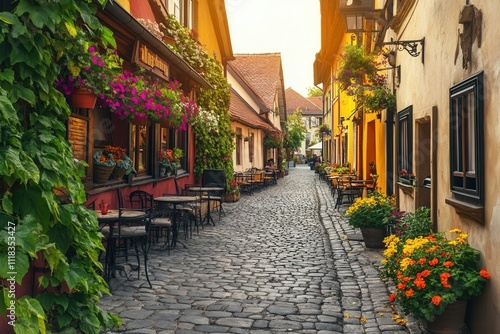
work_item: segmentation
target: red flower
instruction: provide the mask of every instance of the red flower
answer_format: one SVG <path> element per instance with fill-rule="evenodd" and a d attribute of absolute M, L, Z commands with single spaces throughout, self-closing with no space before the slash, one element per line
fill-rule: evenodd
<path fill-rule="evenodd" d="M 406 287 L 406 285 L 402 283 L 398 283 L 400 284 L 397 284 L 397 288 L 401 290 L 404 290 Z"/>
<path fill-rule="evenodd" d="M 389 300 L 392 304 L 396 299 L 396 294 L 392 293 L 391 295 L 390 293 Z"/>
<path fill-rule="evenodd" d="M 426 287 L 426 284 L 423 278 L 416 278 L 414 281 L 415 286 L 419 289 L 422 289 Z"/>
<path fill-rule="evenodd" d="M 488 280 L 490 279 L 490 275 L 488 271 L 486 269 L 482 269 L 481 271 L 480 269 L 479 275 Z"/>
<path fill-rule="evenodd" d="M 436 258 L 433 258 L 430 262 L 429 260 L 429 265 L 432 266 L 436 266 L 439 262 L 440 261 Z"/>
<path fill-rule="evenodd" d="M 447 268 L 451 267 L 453 266 L 453 262 L 449 261 L 447 261 L 443 263 L 443 266 Z"/>

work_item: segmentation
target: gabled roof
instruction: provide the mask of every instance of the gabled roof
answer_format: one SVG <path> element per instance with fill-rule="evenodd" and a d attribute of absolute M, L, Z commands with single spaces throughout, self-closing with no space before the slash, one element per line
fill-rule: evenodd
<path fill-rule="evenodd" d="M 287 88 L 285 93 L 286 99 L 287 110 L 287 114 L 292 114 L 298 107 L 301 111 L 302 115 L 323 115 L 322 108 L 316 104 L 316 96 L 313 103 L 313 98 L 308 98 L 304 97 L 300 94 L 291 88 Z M 321 97 L 319 97 L 319 98 L 321 102 Z"/>
<path fill-rule="evenodd" d="M 229 66 L 233 69 L 236 74 L 253 92 L 266 108 L 262 112 L 267 112 L 273 109 L 276 91 L 282 89 L 282 74 L 281 57 L 280 53 L 265 53 L 261 54 L 235 54 L 235 59 L 229 62 Z"/>
<path fill-rule="evenodd" d="M 235 121 L 254 128 L 258 128 L 270 131 L 280 131 L 276 129 L 263 118 L 258 115 L 256 111 L 252 109 L 238 93 L 232 88 L 230 88 L 230 100 L 229 113 L 231 121 Z"/>

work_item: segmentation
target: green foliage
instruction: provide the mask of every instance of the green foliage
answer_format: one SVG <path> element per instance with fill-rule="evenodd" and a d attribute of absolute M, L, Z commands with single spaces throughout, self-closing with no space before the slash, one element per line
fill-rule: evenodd
<path fill-rule="evenodd" d="M 167 23 L 166 32 L 176 40 L 175 45 L 169 45 L 177 53 L 192 67 L 202 69 L 205 80 L 210 84 L 211 88 L 201 88 L 198 100 L 198 106 L 202 112 L 199 119 L 193 117 L 190 122 L 194 132 L 196 150 L 194 174 L 200 178 L 204 169 L 223 169 L 227 175 L 229 184 L 234 171 L 233 167 L 232 154 L 235 145 L 233 141 L 234 134 L 231 130 L 229 112 L 229 103 L 230 97 L 229 84 L 223 74 L 223 69 L 220 63 L 205 52 L 195 37 L 192 31 L 180 25 L 174 16 L 170 16 Z M 209 120 L 209 123 L 200 120 Z"/>
<path fill-rule="evenodd" d="M 390 92 L 388 88 L 384 85 L 379 86 L 375 86 L 373 90 L 372 88 L 371 93 L 364 96 L 363 105 L 367 111 L 376 112 L 385 109 L 389 109 L 394 110 L 396 107 L 396 97 L 394 93 Z"/>
<path fill-rule="evenodd" d="M 356 198 L 354 202 L 346 211 L 349 225 L 350 225 L 356 228 L 365 227 L 384 227 L 387 223 L 387 217 L 389 217 L 394 210 L 395 206 L 395 202 L 394 198 L 382 194 L 378 192 L 370 193 L 369 196 L 364 198 L 360 197 Z"/>
<path fill-rule="evenodd" d="M 286 149 L 294 150 L 300 148 L 304 139 L 305 139 L 305 134 L 307 130 L 304 123 L 300 109 L 296 109 L 293 114 L 289 115 L 286 122 L 286 138 L 285 136 Z"/>
<path fill-rule="evenodd" d="M 307 90 L 308 97 L 315 97 L 322 96 L 323 92 L 320 88 L 313 86 L 312 87 L 308 87 Z"/>
<path fill-rule="evenodd" d="M 90 0 L 56 1 L 18 0 L 11 12 L 0 12 L 0 155 L 0 276 L 3 290 L 0 306 L 2 314 L 10 301 L 5 280 L 13 269 L 7 262 L 9 247 L 15 247 L 15 279 L 19 284 L 28 273 L 30 263 L 39 256 L 43 257 L 46 268 L 39 282 L 46 292 L 35 297 L 25 296 L 16 301 L 16 333 L 75 332 L 96 333 L 119 324 L 118 319 L 99 308 L 98 302 L 103 293 L 109 293 L 107 286 L 100 274 L 101 266 L 97 257 L 103 248 L 95 214 L 83 206 L 86 196 L 80 177 L 81 169 L 74 161 L 71 146 L 67 140 L 65 123 L 70 111 L 62 93 L 55 88 L 54 82 L 66 70 L 70 59 L 88 50 L 84 46 L 103 39 L 106 46 L 110 40 L 109 31 L 102 28 L 95 16 L 96 2 Z M 83 43 L 64 44 L 75 34 L 74 22 L 81 22 L 90 32 Z M 60 288 L 64 281 L 71 293 L 64 293 Z"/>

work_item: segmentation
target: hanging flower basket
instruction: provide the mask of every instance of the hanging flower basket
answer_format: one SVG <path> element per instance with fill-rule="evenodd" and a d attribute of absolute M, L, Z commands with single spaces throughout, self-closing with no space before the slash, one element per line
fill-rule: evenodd
<path fill-rule="evenodd" d="M 84 88 L 80 87 L 77 87 L 74 92 L 70 95 L 69 96 L 69 103 L 71 107 L 76 108 L 82 108 L 93 109 L 95 106 L 97 99 L 97 95 L 94 94 Z"/>

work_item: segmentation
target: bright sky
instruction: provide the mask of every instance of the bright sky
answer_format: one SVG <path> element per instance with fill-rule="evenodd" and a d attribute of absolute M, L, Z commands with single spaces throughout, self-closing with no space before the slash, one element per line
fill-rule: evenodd
<path fill-rule="evenodd" d="M 313 67 L 315 55 L 320 49 L 320 19 L 319 0 L 225 0 L 232 45 L 233 53 L 281 53 L 282 63 L 284 75 L 285 89 L 291 87 L 303 96 L 307 96 L 307 88 L 314 86 Z"/>

